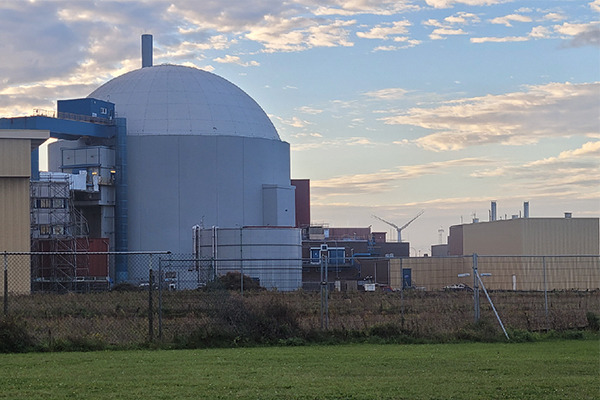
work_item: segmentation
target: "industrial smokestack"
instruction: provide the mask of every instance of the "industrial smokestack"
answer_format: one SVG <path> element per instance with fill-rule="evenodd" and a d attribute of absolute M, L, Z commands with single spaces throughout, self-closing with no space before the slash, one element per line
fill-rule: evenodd
<path fill-rule="evenodd" d="M 142 44 L 142 68 L 149 67 L 153 66 L 153 40 L 152 35 L 148 34 L 143 34 L 141 38 Z"/>
<path fill-rule="evenodd" d="M 523 217 L 525 218 L 529 218 L 529 202 L 527 201 L 525 202 L 524 203 L 524 213 Z"/>
<path fill-rule="evenodd" d="M 496 201 L 492 201 L 491 204 L 491 221 L 496 221 L 497 219 L 497 205 Z"/>

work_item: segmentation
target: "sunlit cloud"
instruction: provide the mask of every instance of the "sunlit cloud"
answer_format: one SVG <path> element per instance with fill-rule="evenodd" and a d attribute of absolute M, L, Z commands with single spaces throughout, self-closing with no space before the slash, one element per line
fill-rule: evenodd
<path fill-rule="evenodd" d="M 302 106 L 302 107 L 297 108 L 298 111 L 305 114 L 309 114 L 314 115 L 320 114 L 324 111 L 322 109 L 318 109 L 313 107 L 306 106 Z"/>
<path fill-rule="evenodd" d="M 391 116 L 383 119 L 384 123 L 411 125 L 438 131 L 415 140 L 418 145 L 428 150 L 439 151 L 456 150 L 471 146 L 487 144 L 519 145 L 536 143 L 543 137 L 568 137 L 574 135 L 585 135 L 597 132 L 600 117 L 597 106 L 597 100 L 600 83 L 579 84 L 561 83 L 552 83 L 547 85 L 527 86 L 525 91 L 498 95 L 493 95 L 449 101 L 437 107 L 427 108 L 411 108 L 402 115 Z"/>
<path fill-rule="evenodd" d="M 330 2 L 331 4 L 318 6 L 314 11 L 314 15 L 325 16 L 335 15 L 346 16 L 350 16 L 362 14 L 383 15 L 393 15 L 409 11 L 415 11 L 420 8 L 411 1 L 407 0 L 337 0 Z M 313 2 L 317 4 L 328 3 L 326 2 L 318 2 Z"/>
<path fill-rule="evenodd" d="M 396 21 L 390 24 L 384 24 L 378 25 L 365 32 L 357 32 L 356 35 L 361 38 L 369 39 L 373 39 L 388 40 L 390 36 L 399 35 L 403 35 L 408 33 L 408 27 L 412 25 L 408 20 L 403 20 L 401 21 Z"/>
<path fill-rule="evenodd" d="M 246 67 L 251 66 L 258 66 L 261 64 L 256 61 L 243 62 L 240 58 L 241 57 L 235 56 L 227 55 L 223 57 L 214 58 L 216 59 L 213 60 L 219 63 L 225 63 L 234 64 Z"/>
<path fill-rule="evenodd" d="M 306 127 L 306 126 L 311 124 L 311 123 L 305 120 L 303 120 L 297 117 L 293 117 L 290 119 L 279 119 L 283 124 L 296 128 L 301 128 Z"/>
<path fill-rule="evenodd" d="M 522 42 L 527 41 L 531 39 L 527 36 L 515 37 L 516 36 L 512 36 L 508 37 L 478 37 L 472 38 L 469 40 L 473 43 L 486 43 L 490 42 L 495 43 Z"/>
<path fill-rule="evenodd" d="M 561 25 L 555 25 L 554 30 L 565 38 L 570 39 L 569 47 L 579 47 L 589 45 L 600 47 L 600 21 L 596 21 L 588 24 L 582 24 L 564 23 Z"/>
<path fill-rule="evenodd" d="M 347 47 L 354 45 L 349 39 L 350 32 L 347 28 L 355 24 L 355 20 L 347 21 L 338 20 L 334 21 L 321 21 L 314 19 L 299 18 L 299 17 L 289 19 L 276 17 L 269 15 L 264 15 L 264 23 L 250 28 L 249 32 L 244 35 L 247 39 L 261 43 L 264 47 L 266 52 L 274 52 L 279 51 L 284 52 L 304 50 L 315 47 L 329 47 L 342 46 Z"/>
<path fill-rule="evenodd" d="M 460 29 L 459 29 L 437 28 L 429 35 L 430 39 L 435 40 L 445 39 L 446 36 L 462 35 L 466 35 L 468 33 Z"/>
<path fill-rule="evenodd" d="M 358 146 L 373 146 L 378 145 L 372 139 L 365 137 L 335 138 L 322 139 L 323 135 L 316 133 L 312 133 L 308 134 L 297 134 L 291 136 L 298 138 L 308 138 L 319 139 L 318 141 L 298 143 L 298 142 L 292 144 L 291 149 L 294 152 L 308 151 L 325 148 L 347 147 Z"/>
<path fill-rule="evenodd" d="M 407 92 L 407 90 L 400 88 L 387 88 L 384 89 L 373 91 L 363 93 L 363 95 L 371 98 L 383 100 L 396 100 L 404 97 Z"/>
<path fill-rule="evenodd" d="M 545 14 L 543 18 L 550 21 L 557 22 L 565 19 L 567 18 L 563 15 L 564 14 L 551 12 L 552 13 Z"/>
<path fill-rule="evenodd" d="M 502 17 L 498 17 L 490 20 L 491 24 L 501 24 L 507 26 L 505 27 L 510 27 L 512 26 L 511 22 L 530 22 L 532 21 L 531 17 L 526 16 L 517 14 L 511 14 Z"/>
<path fill-rule="evenodd" d="M 503 182 L 510 182 L 511 190 L 527 190 L 534 194 L 558 196 L 563 195 L 592 198 L 596 198 L 600 201 L 600 140 L 596 142 L 588 142 L 576 149 L 563 151 L 557 156 L 524 163 L 505 163 L 499 167 L 475 171 L 470 176 L 477 178 L 501 178 Z M 545 179 L 538 179 L 541 175 Z"/>
<path fill-rule="evenodd" d="M 500 4 L 511 0 L 425 0 L 426 4 L 435 8 L 450 8 L 457 4 L 463 4 L 473 6 L 487 6 L 496 4 Z"/>
<path fill-rule="evenodd" d="M 452 160 L 435 162 L 423 164 L 404 166 L 400 166 L 393 169 L 384 169 L 369 173 L 338 176 L 327 179 L 311 181 L 311 187 L 316 195 L 341 196 L 345 195 L 387 192 L 395 188 L 400 181 L 415 179 L 428 175 L 443 175 L 451 173 L 450 168 L 459 168 L 489 165 L 491 161 L 487 159 L 479 158 L 465 158 Z"/>

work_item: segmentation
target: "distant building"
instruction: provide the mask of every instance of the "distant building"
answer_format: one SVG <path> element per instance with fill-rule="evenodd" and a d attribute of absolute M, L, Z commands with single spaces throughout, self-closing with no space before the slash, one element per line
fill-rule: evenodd
<path fill-rule="evenodd" d="M 452 256 L 469 255 L 475 253 L 482 255 L 596 255 L 600 254 L 599 218 L 568 218 L 517 218 L 451 226 L 448 242 L 448 254 Z"/>

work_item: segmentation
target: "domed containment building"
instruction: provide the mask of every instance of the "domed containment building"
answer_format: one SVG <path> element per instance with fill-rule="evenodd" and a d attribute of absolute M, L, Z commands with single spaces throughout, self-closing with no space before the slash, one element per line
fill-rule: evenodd
<path fill-rule="evenodd" d="M 131 251 L 170 251 L 177 254 L 190 254 L 195 251 L 198 256 L 233 261 L 220 263 L 219 273 L 238 268 L 241 259 L 288 260 L 274 264 L 278 272 L 273 273 L 274 261 L 252 263 L 256 267 L 243 272 L 261 281 L 261 285 L 290 291 L 301 286 L 301 235 L 295 224 L 294 188 L 290 182 L 290 145 L 281 140 L 270 119 L 254 100 L 234 84 L 214 74 L 194 68 L 174 65 L 154 65 L 146 56 L 142 63 L 145 67 L 114 78 L 91 93 L 88 99 L 114 103 L 116 117 L 126 119 L 126 143 L 117 144 L 117 158 L 123 157 L 122 170 L 118 171 L 124 187 L 120 196 L 117 182 L 117 203 L 121 202 L 116 220 L 117 242 L 126 230 L 126 248 Z M 136 273 L 130 266 L 127 275 L 117 267 L 116 280 L 147 280 L 147 272 Z M 59 141 L 50 152 L 50 157 L 65 147 L 65 142 Z M 259 271 L 259 265 L 270 265 L 269 271 Z"/>

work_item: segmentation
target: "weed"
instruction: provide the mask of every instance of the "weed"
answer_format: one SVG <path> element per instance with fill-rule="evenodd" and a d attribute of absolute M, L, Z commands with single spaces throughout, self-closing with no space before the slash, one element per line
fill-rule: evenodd
<path fill-rule="evenodd" d="M 593 331 L 596 332 L 600 331 L 600 317 L 595 313 L 591 311 L 586 312 L 586 317 L 588 324 L 588 328 Z"/>
<path fill-rule="evenodd" d="M 34 345 L 34 341 L 27 329 L 25 323 L 11 316 L 6 316 L 4 317 L 0 317 L 0 353 L 17 353 L 30 351 Z"/>

